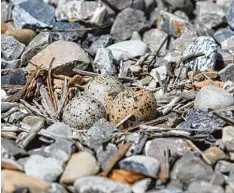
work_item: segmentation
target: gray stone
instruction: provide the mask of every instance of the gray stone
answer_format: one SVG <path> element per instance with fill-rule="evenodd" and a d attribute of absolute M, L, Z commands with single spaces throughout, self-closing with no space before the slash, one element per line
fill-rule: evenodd
<path fill-rule="evenodd" d="M 224 127 L 222 130 L 222 141 L 224 144 L 227 150 L 233 152 L 234 142 L 234 127 L 232 126 L 226 126 L 228 127 Z"/>
<path fill-rule="evenodd" d="M 225 14 L 222 8 L 221 8 L 216 4 L 212 2 L 204 1 L 199 1 L 197 2 L 196 2 L 197 20 L 197 22 L 202 24 L 203 25 L 208 29 L 211 29 L 220 25 L 224 23 L 225 21 Z"/>
<path fill-rule="evenodd" d="M 137 181 L 132 187 L 132 189 L 133 193 L 141 193 L 146 192 L 149 187 L 149 186 L 152 181 L 150 178 L 145 178 L 145 179 Z"/>
<path fill-rule="evenodd" d="M 12 108 L 17 106 L 15 103 L 11 102 L 5 102 L 1 101 L 1 113 L 3 113 L 11 109 Z M 1 98 L 3 94 L 4 93 L 1 93 Z"/>
<path fill-rule="evenodd" d="M 1 4 L 1 21 L 2 23 L 7 21 L 11 20 L 12 12 L 12 6 L 13 8 L 12 4 L 5 1 L 2 1 Z"/>
<path fill-rule="evenodd" d="M 180 10 L 178 10 L 174 12 L 174 16 L 175 14 L 178 18 L 179 17 L 184 20 L 189 21 L 189 18 L 185 12 Z"/>
<path fill-rule="evenodd" d="M 58 136 L 71 137 L 72 135 L 72 131 L 70 127 L 70 126 L 67 125 L 61 122 L 57 122 L 53 124 L 46 129 L 47 131 L 52 133 L 55 134 L 60 135 Z M 61 138 L 56 139 L 58 140 Z M 55 136 L 54 138 L 56 138 Z"/>
<path fill-rule="evenodd" d="M 224 41 L 232 36 L 234 36 L 234 31 L 229 27 L 225 27 L 227 28 L 221 28 L 216 31 L 213 36 L 216 41 L 220 44 Z"/>
<path fill-rule="evenodd" d="M 192 182 L 188 187 L 187 193 L 197 193 L 199 189 L 199 193 L 224 193 L 224 191 L 222 187 L 217 185 L 214 185 L 208 182 L 202 181 L 198 182 Z"/>
<path fill-rule="evenodd" d="M 119 167 L 122 169 L 134 171 L 145 175 L 147 176 L 154 177 L 152 178 L 156 177 L 159 171 L 160 167 L 160 163 L 157 159 L 150 157 L 149 157 L 142 155 L 136 155 L 134 156 L 128 157 L 124 159 L 119 162 Z"/>
<path fill-rule="evenodd" d="M 1 35 L 1 57 L 6 60 L 9 61 L 13 60 L 18 59 L 24 50 L 25 49 L 25 45 L 21 43 L 12 36 L 5 35 Z"/>
<path fill-rule="evenodd" d="M 232 170 L 232 173 L 231 171 L 227 180 L 227 184 L 233 188 L 234 190 L 234 170 Z"/>
<path fill-rule="evenodd" d="M 205 181 L 209 182 L 212 177 L 214 174 L 213 170 L 211 166 L 205 164 L 200 158 L 196 156 L 191 153 L 189 153 L 182 156 L 175 164 L 172 169 L 171 175 L 171 179 L 179 180 L 182 183 L 186 185 L 188 185 L 192 182 L 197 181 Z"/>
<path fill-rule="evenodd" d="M 190 14 L 193 10 L 193 5 L 191 1 L 192 0 L 176 0 L 178 1 L 170 0 L 163 0 L 163 4 L 164 3 L 168 6 L 173 10 L 178 10 L 178 9 L 183 11 L 187 13 L 188 14 Z"/>
<path fill-rule="evenodd" d="M 130 40 L 126 41 L 123 41 L 112 45 L 107 47 L 107 48 L 111 50 L 115 60 L 119 61 L 122 60 L 126 60 L 131 59 L 138 56 L 142 56 L 146 53 L 147 49 L 147 45 L 143 42 L 138 40 Z"/>
<path fill-rule="evenodd" d="M 141 42 L 141 36 L 138 32 L 134 31 L 132 34 L 130 41 L 131 40 L 140 40 Z"/>
<path fill-rule="evenodd" d="M 181 156 L 190 151 L 190 148 L 189 148 L 187 143 L 182 139 L 174 138 L 157 138 L 149 141 L 148 140 L 145 146 L 144 151 L 147 157 L 148 156 L 153 157 L 160 161 L 162 163 L 165 159 L 164 151 L 169 150 L 172 157 L 174 156 L 176 157 L 177 155 Z"/>
<path fill-rule="evenodd" d="M 233 30 L 234 28 L 234 1 L 232 1 L 231 6 L 230 4 L 229 9 L 226 15 L 226 18 L 229 25 Z"/>
<path fill-rule="evenodd" d="M 25 73 L 24 69 L 18 68 L 16 69 L 7 69 L 1 70 L 1 83 L 2 85 L 6 84 L 15 85 L 23 85 L 25 84 L 27 79 L 26 78 L 26 71 Z"/>
<path fill-rule="evenodd" d="M 143 35 L 143 40 L 148 46 L 151 51 L 156 53 L 159 49 L 161 45 L 166 38 L 167 38 L 167 34 L 164 32 L 157 29 L 152 29 L 148 31 L 146 31 Z M 165 46 L 162 48 L 165 49 Z"/>
<path fill-rule="evenodd" d="M 71 31 L 74 30 L 79 30 L 85 27 L 76 22 L 71 23 L 65 22 L 56 22 L 53 27 L 52 30 L 54 30 L 54 32 L 52 31 L 50 35 L 50 36 L 52 39 L 52 41 L 55 41 L 62 40 L 75 42 L 79 40 L 78 39 L 84 36 L 85 32 L 79 31 Z M 59 30 L 63 30 L 66 32 L 59 32 Z M 58 32 L 55 31 L 58 30 Z M 71 30 L 70 32 L 68 31 Z"/>
<path fill-rule="evenodd" d="M 7 120 L 8 123 L 16 123 L 20 121 L 29 114 L 21 111 L 16 111 L 18 112 L 15 112 L 11 114 L 10 115 Z"/>
<path fill-rule="evenodd" d="M 234 84 L 234 75 L 233 77 L 234 73 L 234 64 L 228 64 L 227 66 L 220 71 L 219 72 L 220 79 L 224 82 L 225 82 L 229 80 L 233 82 Z"/>
<path fill-rule="evenodd" d="M 234 163 L 229 162 L 229 161 L 224 160 L 220 160 L 216 163 L 215 168 L 215 172 L 220 172 L 226 174 L 233 170 L 234 170 Z"/>
<path fill-rule="evenodd" d="M 109 143 L 108 143 L 106 147 L 103 145 L 99 146 L 96 150 L 96 152 L 97 158 L 100 163 L 102 169 L 105 170 L 106 167 L 109 162 L 112 158 L 115 153 L 116 153 L 118 149 L 115 144 Z"/>
<path fill-rule="evenodd" d="M 30 175 L 45 181 L 52 182 L 57 181 L 55 180 L 59 177 L 63 170 L 62 166 L 56 159 L 52 158 L 48 158 L 38 155 L 32 155 L 27 161 L 24 166 L 25 173 L 28 175 Z"/>
<path fill-rule="evenodd" d="M 78 192 L 81 193 L 93 192 L 98 193 L 132 193 L 131 187 L 129 185 L 122 183 L 114 181 L 112 181 L 107 178 L 100 177 L 96 176 L 91 176 L 87 177 L 83 177 L 76 180 L 74 184 L 75 188 L 75 192 L 78 193 Z"/>
<path fill-rule="evenodd" d="M 93 62 L 93 65 L 97 70 L 101 72 L 101 74 L 110 75 L 116 75 L 117 73 L 117 68 L 114 63 L 114 58 L 112 54 L 111 50 L 110 50 L 106 48 L 99 48 L 97 51 L 95 58 Z"/>
<path fill-rule="evenodd" d="M 194 103 L 194 107 L 201 110 L 206 111 L 209 109 L 207 108 L 216 109 L 226 107 L 234 104 L 234 99 L 230 93 L 229 93 L 225 90 L 215 86 L 205 86 L 207 87 L 203 87 L 198 93 L 195 99 Z"/>
<path fill-rule="evenodd" d="M 182 189 L 173 187 L 168 187 L 168 188 L 160 190 L 156 191 L 158 190 L 147 191 L 147 193 L 184 193 L 184 191 Z"/>
<path fill-rule="evenodd" d="M 111 44 L 112 42 L 111 36 L 108 34 L 106 35 L 102 35 L 99 37 L 98 38 L 98 39 L 93 42 L 90 47 L 89 50 L 88 50 L 91 55 L 95 55 L 98 49 L 101 48 L 105 48 Z"/>
<path fill-rule="evenodd" d="M 110 34 L 111 34 L 113 38 L 119 41 L 121 41 L 129 39 L 134 31 L 141 32 L 141 31 L 149 26 L 147 23 L 146 16 L 145 18 L 144 12 L 143 12 L 139 10 L 135 10 L 131 8 L 126 8 L 118 14 L 112 26 Z"/>
<path fill-rule="evenodd" d="M 1 61 L 1 68 L 4 69 L 10 69 L 8 68 L 13 69 L 15 69 L 19 67 L 21 62 L 21 60 L 17 59 L 15 60 L 7 61 L 3 59 Z"/>
<path fill-rule="evenodd" d="M 204 71 L 210 68 L 214 69 L 216 61 L 217 53 L 217 45 L 215 41 L 212 37 L 208 36 L 200 36 L 189 44 L 189 45 L 185 50 L 182 55 L 185 56 L 192 55 L 190 54 L 195 54 L 201 52 L 205 54 L 203 55 L 195 58 L 191 58 L 185 61 L 184 60 L 185 66 L 186 66 L 195 71 Z"/>
<path fill-rule="evenodd" d="M 51 183 L 50 186 L 42 193 L 68 193 L 68 192 L 61 184 L 55 183 Z"/>
<path fill-rule="evenodd" d="M 111 8 L 116 11 L 121 11 L 126 8 L 131 7 L 135 9 L 138 9 L 143 10 L 144 8 L 144 0 L 138 0 L 134 1 L 128 0 L 109 0 L 105 1 L 107 5 Z"/>
<path fill-rule="evenodd" d="M 157 77 L 156 73 L 158 73 L 160 78 L 162 82 L 165 82 L 167 75 L 167 70 L 165 65 L 163 65 L 152 69 L 150 73 L 150 74 L 154 79 L 156 82 L 160 82 L 159 81 Z"/>
<path fill-rule="evenodd" d="M 94 123 L 92 127 L 87 131 L 86 140 L 87 138 L 87 145 L 92 148 L 97 148 L 104 143 L 109 142 L 112 137 L 113 132 L 118 130 L 114 125 L 106 120 L 106 119 L 103 118 Z"/>
<path fill-rule="evenodd" d="M 55 21 L 55 11 L 53 7 L 43 2 L 43 0 L 29 0 L 21 3 L 15 6 L 12 12 L 13 19 L 15 24 L 16 28 L 22 28 L 26 27 L 37 28 L 52 28 Z"/>
<path fill-rule="evenodd" d="M 22 120 L 21 125 L 22 123 L 27 125 L 27 126 L 31 128 L 33 127 L 40 122 L 44 123 L 43 124 L 43 128 L 45 124 L 45 119 L 41 117 L 37 116 L 27 116 Z"/>
<path fill-rule="evenodd" d="M 225 40 L 221 43 L 221 46 L 222 50 L 230 52 L 232 54 L 234 54 L 234 35 L 229 38 Z"/>

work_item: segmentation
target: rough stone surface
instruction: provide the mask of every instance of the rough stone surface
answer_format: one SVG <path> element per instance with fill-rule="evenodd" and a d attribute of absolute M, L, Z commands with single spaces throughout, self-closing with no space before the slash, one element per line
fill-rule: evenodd
<path fill-rule="evenodd" d="M 164 3 L 169 6 L 172 10 L 178 10 L 178 9 L 183 11 L 187 13 L 188 14 L 190 14 L 193 10 L 193 5 L 191 1 L 189 0 L 176 0 L 178 1 L 170 0 L 163 0 L 163 4 Z"/>
<path fill-rule="evenodd" d="M 10 69 L 8 68 L 13 69 L 15 69 L 19 67 L 20 67 L 21 60 L 17 59 L 15 60 L 7 61 L 3 59 L 1 61 L 1 69 Z"/>
<path fill-rule="evenodd" d="M 61 184 L 55 183 L 54 183 L 50 184 L 50 186 L 42 193 L 68 193 L 68 192 Z"/>
<path fill-rule="evenodd" d="M 234 2 L 233 0 L 229 7 L 229 9 L 226 15 L 226 18 L 229 25 L 233 30 L 234 28 Z"/>
<path fill-rule="evenodd" d="M 224 82 L 225 82 L 229 80 L 233 82 L 234 84 L 234 75 L 233 77 L 234 73 L 234 64 L 228 64 L 227 66 L 220 71 L 219 72 L 220 79 Z"/>
<path fill-rule="evenodd" d="M 119 40 L 117 41 L 121 41 L 129 39 L 134 31 L 138 31 L 139 32 L 143 30 L 144 28 L 148 27 L 147 21 L 143 11 L 137 10 L 135 10 L 131 8 L 127 8 L 118 14 L 112 26 L 110 34 L 111 34 L 113 38 Z"/>
<path fill-rule="evenodd" d="M 6 69 L 1 71 L 1 83 L 2 85 L 6 84 L 11 85 L 23 85 L 25 84 L 27 79 L 26 78 L 26 73 L 23 69 L 19 68 L 17 69 Z"/>
<path fill-rule="evenodd" d="M 224 41 L 232 36 L 234 36 L 234 31 L 229 27 L 225 27 L 227 28 L 221 28 L 216 31 L 213 36 L 214 36 L 214 39 L 220 44 Z"/>
<path fill-rule="evenodd" d="M 52 28 L 55 21 L 55 11 L 53 7 L 43 2 L 43 0 L 27 0 L 15 6 L 12 12 L 13 19 L 15 24 L 16 28 L 22 28 L 26 27 L 37 28 Z"/>
<path fill-rule="evenodd" d="M 234 53 L 234 36 L 231 36 L 231 37 L 225 40 L 221 43 L 221 48 L 225 51 L 227 51 L 232 54 Z"/>
<path fill-rule="evenodd" d="M 12 4 L 5 1 L 2 1 L 1 4 L 1 22 L 5 22 L 11 19 L 12 13 Z"/>
<path fill-rule="evenodd" d="M 193 54 L 200 53 L 198 52 L 202 52 L 205 54 L 194 59 L 194 58 L 189 59 L 184 62 L 186 66 L 195 71 L 204 71 L 210 68 L 214 69 L 216 61 L 217 53 L 217 45 L 215 41 L 212 37 L 208 36 L 203 36 L 199 37 L 190 43 L 183 53 L 183 56 L 187 56 Z"/>
<path fill-rule="evenodd" d="M 145 178 L 147 179 L 140 180 L 135 183 L 134 184 L 132 187 L 133 193 L 139 193 L 146 192 L 146 190 L 147 190 L 149 186 L 152 181 L 150 178 Z"/>
<path fill-rule="evenodd" d="M 129 0 L 107 0 L 107 5 L 108 5 L 114 10 L 120 11 L 126 8 L 131 7 L 135 9 L 145 10 L 144 9 L 145 1 L 143 0 L 137 0 L 133 1 Z"/>
<path fill-rule="evenodd" d="M 74 184 L 76 192 L 83 193 L 91 192 L 104 193 L 132 193 L 131 187 L 128 185 L 123 183 L 112 181 L 107 178 L 100 177 L 96 176 L 91 176 L 87 177 L 83 177 L 76 180 Z"/>
<path fill-rule="evenodd" d="M 213 185 L 213 184 L 206 182 L 203 181 L 199 182 L 194 182 L 189 185 L 187 193 L 197 193 L 198 189 L 200 193 L 224 193 L 224 191 L 222 187 L 217 185 Z"/>
<path fill-rule="evenodd" d="M 95 55 L 98 49 L 101 48 L 105 48 L 111 44 L 112 43 L 112 39 L 110 35 L 108 34 L 106 35 L 102 35 L 96 40 L 92 43 L 88 51 L 89 51 L 90 54 Z"/>

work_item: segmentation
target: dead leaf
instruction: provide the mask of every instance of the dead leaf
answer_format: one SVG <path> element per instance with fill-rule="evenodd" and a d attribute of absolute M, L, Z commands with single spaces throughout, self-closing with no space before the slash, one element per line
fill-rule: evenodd
<path fill-rule="evenodd" d="M 206 86 L 214 85 L 220 87 L 218 88 L 222 88 L 224 84 L 224 83 L 220 81 L 215 81 L 205 80 L 201 82 L 196 82 L 194 83 L 195 87 L 200 88 L 202 88 Z"/>

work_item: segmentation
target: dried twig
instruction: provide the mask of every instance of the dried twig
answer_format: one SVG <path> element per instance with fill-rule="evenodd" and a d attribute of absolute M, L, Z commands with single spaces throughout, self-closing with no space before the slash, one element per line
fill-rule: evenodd
<path fill-rule="evenodd" d="M 122 124 L 130 119 L 130 118 L 134 115 L 130 114 L 128 115 L 117 124 L 116 123 L 116 128 L 117 128 L 122 125 Z"/>
<path fill-rule="evenodd" d="M 234 121 L 231 119 L 222 115 L 219 113 L 215 111 L 213 113 L 225 121 L 230 125 L 234 125 Z"/>

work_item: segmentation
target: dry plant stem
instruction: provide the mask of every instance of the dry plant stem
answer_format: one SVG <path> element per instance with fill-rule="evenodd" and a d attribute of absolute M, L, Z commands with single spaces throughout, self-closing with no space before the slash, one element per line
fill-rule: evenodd
<path fill-rule="evenodd" d="M 234 126 L 234 121 L 231 119 L 222 115 L 215 111 L 213 113 L 225 121 L 230 125 Z"/>
<path fill-rule="evenodd" d="M 164 93 L 164 86 L 162 82 L 161 78 L 158 72 L 156 70 L 155 72 L 156 76 L 158 80 L 163 93 Z"/>
<path fill-rule="evenodd" d="M 117 124 L 116 123 L 116 128 L 117 128 L 130 119 L 130 118 L 134 115 L 130 114 L 128 115 Z"/>
<path fill-rule="evenodd" d="M 156 58 L 157 55 L 158 56 L 159 53 L 163 46 L 166 42 L 170 36 L 168 34 L 163 40 L 158 49 L 157 48 L 157 52 L 156 50 L 154 54 Z"/>
<path fill-rule="evenodd" d="M 18 111 L 18 107 L 14 107 L 12 108 L 8 111 L 6 113 L 2 113 L 1 115 L 1 119 L 3 119 L 9 116 L 13 113 Z"/>
<path fill-rule="evenodd" d="M 193 144 L 193 142 L 189 140 L 186 140 L 186 141 L 189 146 L 189 147 L 193 148 L 191 149 L 199 153 L 203 159 L 207 164 L 211 165 L 211 162 L 210 161 L 204 153 L 203 155 L 203 152 Z"/>
<path fill-rule="evenodd" d="M 186 108 L 191 107 L 193 106 L 194 102 L 195 101 L 192 101 L 182 106 L 177 110 L 180 111 L 181 111 Z"/>
<path fill-rule="evenodd" d="M 43 108 L 37 101 L 33 99 L 33 102 L 37 108 L 41 111 L 44 116 L 48 116 L 47 112 L 43 109 Z"/>
<path fill-rule="evenodd" d="M 161 170 L 159 175 L 159 179 L 164 183 L 167 181 L 170 175 L 170 171 L 169 158 L 169 151 L 167 147 L 166 150 L 164 152 L 164 160 L 161 165 Z"/>
<path fill-rule="evenodd" d="M 167 107 L 162 110 L 163 114 L 164 115 L 168 113 L 173 107 L 174 105 L 178 103 L 181 99 L 181 97 L 176 97 L 167 105 L 165 106 Z"/>
<path fill-rule="evenodd" d="M 234 109 L 234 105 L 231 106 L 222 108 L 213 110 L 210 112 L 214 112 L 218 113 L 226 111 L 233 111 Z"/>
<path fill-rule="evenodd" d="M 109 173 L 118 161 L 124 157 L 124 156 L 132 144 L 132 142 L 127 142 L 127 143 L 121 146 L 118 150 L 113 156 L 111 160 L 109 162 L 105 170 L 100 174 L 98 175 L 102 176 L 107 177 Z"/>

